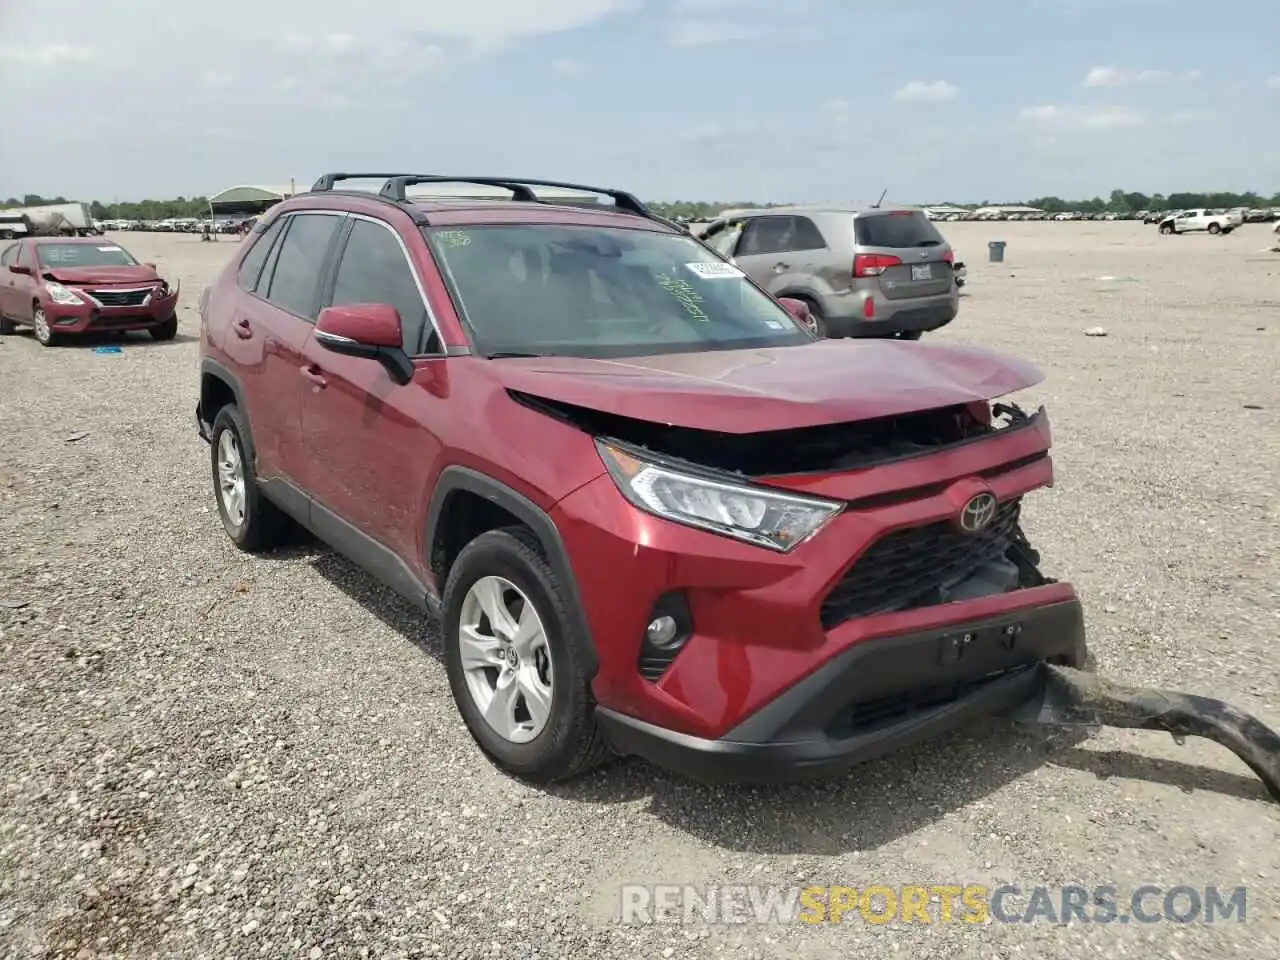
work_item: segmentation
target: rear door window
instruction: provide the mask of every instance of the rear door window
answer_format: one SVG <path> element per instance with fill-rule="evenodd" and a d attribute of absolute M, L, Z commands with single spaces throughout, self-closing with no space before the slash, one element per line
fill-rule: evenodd
<path fill-rule="evenodd" d="M 946 242 L 930 221 L 919 212 L 894 212 L 862 214 L 855 218 L 855 241 L 860 246 L 891 248 L 907 248 L 937 246 Z"/>
<path fill-rule="evenodd" d="M 283 217 L 277 220 L 262 234 L 250 241 L 251 246 L 242 263 L 238 272 L 238 281 L 242 289 L 250 291 L 255 289 L 264 264 L 276 239 L 280 233 L 287 218 Z"/>
<path fill-rule="evenodd" d="M 318 311 L 319 281 L 327 259 L 329 249 L 342 221 L 342 217 L 326 214 L 310 214 L 300 213 L 291 215 L 289 228 L 283 238 L 266 293 L 266 299 L 273 304 L 298 316 L 313 321 Z"/>

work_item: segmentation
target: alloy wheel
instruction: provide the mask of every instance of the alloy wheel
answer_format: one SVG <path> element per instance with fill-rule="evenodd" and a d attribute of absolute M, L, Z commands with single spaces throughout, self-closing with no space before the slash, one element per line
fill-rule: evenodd
<path fill-rule="evenodd" d="M 37 341 L 44 345 L 48 345 L 52 339 L 52 331 L 49 325 L 44 310 L 39 308 L 35 310 L 33 317 L 33 324 Z"/>
<path fill-rule="evenodd" d="M 218 481 L 217 493 L 224 512 L 229 521 L 237 528 L 244 524 L 246 501 L 243 457 L 235 434 L 230 430 L 223 430 L 219 436 L 217 465 Z"/>
<path fill-rule="evenodd" d="M 468 591 L 461 605 L 458 639 L 460 659 L 467 689 L 476 709 L 495 733 L 512 743 L 528 743 L 543 731 L 551 714 L 554 694 L 551 654 L 545 628 L 530 598 L 506 578 L 488 576 L 478 579 Z"/>

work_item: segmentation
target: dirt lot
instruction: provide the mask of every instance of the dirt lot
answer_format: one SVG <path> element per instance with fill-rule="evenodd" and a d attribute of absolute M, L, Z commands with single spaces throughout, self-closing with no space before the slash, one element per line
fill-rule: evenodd
<path fill-rule="evenodd" d="M 214 514 L 206 448 L 195 434 L 197 294 L 235 242 L 139 234 L 119 238 L 184 281 L 180 339 L 161 346 L 139 335 L 114 356 L 83 347 L 42 350 L 27 333 L 0 340 L 0 950 L 4 957 L 502 957 L 519 958 L 1132 957 L 1207 958 L 1280 956 L 1280 813 L 1242 763 L 1212 744 L 1109 730 L 1085 739 L 987 725 L 819 785 L 769 790 L 707 789 L 633 761 L 552 790 L 531 789 L 497 774 L 476 752 L 452 706 L 434 632 L 409 609 L 320 547 L 254 560 L 233 550 Z M 1138 224 L 943 224 L 970 269 L 969 293 L 953 328 L 938 335 L 1029 355 L 1048 375 L 1035 393 L 1052 411 L 1059 485 L 1030 499 L 1029 533 L 1053 575 L 1071 578 L 1082 592 L 1100 670 L 1119 679 L 1223 696 L 1280 728 L 1277 480 L 1280 476 L 1280 265 L 1266 227 L 1246 227 L 1228 237 L 1161 238 Z M 610 920 L 621 883 L 1069 885 L 1248 886 L 1246 923 L 869 925 L 854 915 L 838 925 L 621 927 Z M 1009 242 L 1005 264 L 986 263 L 987 240 Z"/>

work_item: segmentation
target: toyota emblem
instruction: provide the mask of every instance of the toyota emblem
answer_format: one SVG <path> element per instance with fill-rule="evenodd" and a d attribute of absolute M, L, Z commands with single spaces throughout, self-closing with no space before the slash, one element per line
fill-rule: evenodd
<path fill-rule="evenodd" d="M 981 492 L 969 499 L 960 512 L 958 519 L 958 524 L 961 530 L 968 534 L 976 534 L 988 526 L 994 517 L 997 509 L 997 500 L 991 492 Z"/>

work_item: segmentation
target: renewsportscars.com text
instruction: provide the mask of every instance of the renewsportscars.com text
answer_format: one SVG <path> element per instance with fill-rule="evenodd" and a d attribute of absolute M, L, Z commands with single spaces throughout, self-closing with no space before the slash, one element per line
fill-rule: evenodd
<path fill-rule="evenodd" d="M 621 888 L 618 921 L 623 924 L 817 924 L 846 922 L 931 924 L 1040 923 L 1128 924 L 1245 922 L 1246 918 L 1246 887 L 1141 885 L 1125 891 L 1115 886 L 996 886 L 948 884 L 843 886 L 817 885 L 786 887 L 751 885 L 703 886 L 661 885 L 628 885 Z"/>

